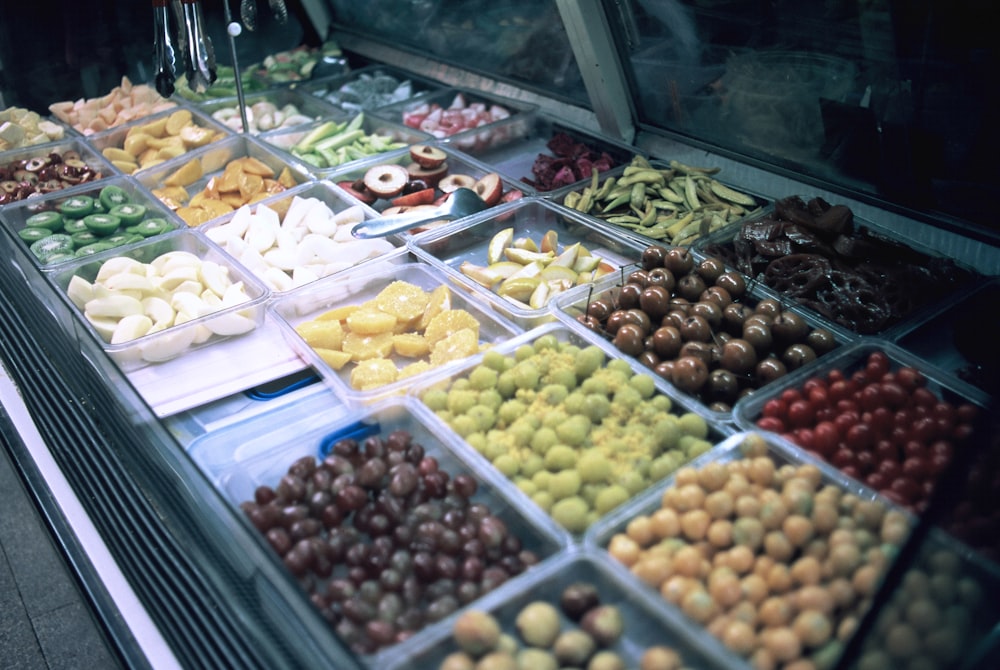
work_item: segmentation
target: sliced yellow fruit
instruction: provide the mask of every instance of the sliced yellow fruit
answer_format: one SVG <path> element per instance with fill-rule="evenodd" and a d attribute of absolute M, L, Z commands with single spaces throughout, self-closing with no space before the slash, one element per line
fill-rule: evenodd
<path fill-rule="evenodd" d="M 244 172 L 238 169 L 231 169 L 227 168 L 220 177 L 214 180 L 215 182 L 214 186 L 220 193 L 235 192 L 239 191 L 240 185 L 240 178 Z"/>
<path fill-rule="evenodd" d="M 207 199 L 200 205 L 211 214 L 211 218 L 222 216 L 231 212 L 237 208 L 226 202 L 212 199 Z"/>
<path fill-rule="evenodd" d="M 339 306 L 326 311 L 317 316 L 314 320 L 319 321 L 335 320 L 336 321 L 345 321 L 349 315 L 361 307 L 358 305 L 346 305 L 342 306 Z"/>
<path fill-rule="evenodd" d="M 346 323 L 348 327 L 352 332 L 364 335 L 373 335 L 385 333 L 391 333 L 396 324 L 396 317 L 383 311 L 368 309 L 360 309 L 350 314 L 346 319 Z"/>
<path fill-rule="evenodd" d="M 430 364 L 434 367 L 474 355 L 479 352 L 478 331 L 471 328 L 462 328 L 449 335 L 435 344 L 430 355 Z"/>
<path fill-rule="evenodd" d="M 249 156 L 239 159 L 240 168 L 245 172 L 263 177 L 272 178 L 275 176 L 274 170 L 269 166 L 258 159 Z"/>
<path fill-rule="evenodd" d="M 292 188 L 298 184 L 290 168 L 286 166 L 283 168 L 278 176 L 277 182 L 286 189 Z"/>
<path fill-rule="evenodd" d="M 186 151 L 185 147 L 171 146 L 165 146 L 157 149 L 157 158 L 152 160 L 158 159 L 163 160 L 168 160 L 183 155 Z M 149 161 L 145 163 L 148 165 Z"/>
<path fill-rule="evenodd" d="M 359 362 L 350 374 L 350 383 L 353 389 L 364 391 L 374 389 L 396 381 L 398 374 L 398 370 L 393 362 L 385 359 L 370 359 Z"/>
<path fill-rule="evenodd" d="M 425 310 L 428 304 L 429 296 L 423 289 L 408 282 L 396 280 L 391 283 L 379 292 L 375 299 L 378 309 L 402 321 L 408 321 L 418 318 Z"/>
<path fill-rule="evenodd" d="M 166 128 L 168 123 L 169 117 L 164 117 L 135 128 L 134 131 L 144 133 L 151 137 L 162 137 L 167 133 Z"/>
<path fill-rule="evenodd" d="M 310 347 L 316 349 L 341 350 L 345 334 L 341 323 L 337 320 L 311 320 L 300 324 L 295 327 L 296 331 Z"/>
<path fill-rule="evenodd" d="M 123 151 L 133 157 L 137 157 L 143 153 L 149 146 L 150 136 L 144 133 L 131 133 L 125 139 L 123 143 Z"/>
<path fill-rule="evenodd" d="M 117 169 L 126 174 L 132 174 L 140 167 L 135 161 L 112 160 L 112 165 Z"/>
<path fill-rule="evenodd" d="M 351 355 L 341 351 L 319 348 L 314 349 L 323 362 L 335 370 L 340 370 L 351 361 Z"/>
<path fill-rule="evenodd" d="M 108 147 L 102 150 L 102 155 L 108 160 L 112 162 L 117 161 L 128 161 L 135 162 L 135 156 L 121 148 L 113 147 Z"/>
<path fill-rule="evenodd" d="M 212 218 L 208 211 L 200 207 L 178 207 L 175 213 L 190 227 L 198 226 L 206 222 Z"/>
<path fill-rule="evenodd" d="M 397 380 L 411 377 L 428 371 L 434 368 L 426 361 L 416 361 L 398 370 Z"/>
<path fill-rule="evenodd" d="M 420 315 L 417 329 L 423 332 L 434 317 L 446 310 L 450 310 L 452 305 L 451 292 L 446 285 L 442 285 L 430 291 L 426 308 L 421 317 Z"/>
<path fill-rule="evenodd" d="M 180 130 L 179 137 L 188 147 L 193 148 L 204 146 L 214 141 L 217 135 L 216 131 L 191 124 L 185 127 Z"/>
<path fill-rule="evenodd" d="M 375 358 L 385 358 L 389 356 L 392 350 L 392 333 L 387 332 L 374 335 L 363 335 L 349 331 L 345 336 L 342 347 L 344 352 L 351 354 L 353 360 L 360 361 Z"/>
<path fill-rule="evenodd" d="M 165 128 L 166 133 L 170 135 L 178 135 L 184 127 L 192 123 L 193 119 L 192 114 L 188 109 L 180 109 L 166 117 Z"/>
<path fill-rule="evenodd" d="M 203 173 L 201 163 L 196 159 L 192 159 L 184 164 L 170 175 L 164 180 L 164 185 L 169 186 L 189 186 L 203 177 Z"/>
<path fill-rule="evenodd" d="M 500 262 L 504 257 L 504 252 L 513 242 L 514 228 L 506 228 L 494 235 L 491 239 L 487 249 L 487 263 L 490 265 Z"/>
<path fill-rule="evenodd" d="M 478 340 L 479 323 L 473 315 L 465 310 L 459 309 L 452 309 L 439 313 L 430 320 L 424 333 L 425 338 L 430 342 L 432 347 L 440 340 L 444 339 L 456 332 L 463 329 L 473 330 Z"/>
<path fill-rule="evenodd" d="M 431 349 L 430 344 L 424 336 L 417 333 L 402 333 L 393 336 L 393 350 L 397 355 L 408 358 L 417 358 L 428 355 Z"/>

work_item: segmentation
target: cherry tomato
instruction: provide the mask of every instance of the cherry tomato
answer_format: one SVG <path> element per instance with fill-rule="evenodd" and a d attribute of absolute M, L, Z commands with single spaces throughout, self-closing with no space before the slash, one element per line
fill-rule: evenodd
<path fill-rule="evenodd" d="M 920 487 L 918 483 L 912 479 L 902 476 L 890 482 L 890 490 L 894 492 L 901 497 L 903 504 L 911 504 L 916 499 L 920 492 Z"/>
<path fill-rule="evenodd" d="M 894 416 L 892 411 L 886 407 L 878 407 L 872 411 L 868 422 L 879 436 L 888 435 L 894 424 Z"/>
<path fill-rule="evenodd" d="M 896 425 L 891 430 L 889 434 L 889 440 L 895 445 L 902 448 L 910 439 L 910 434 L 907 427 Z"/>
<path fill-rule="evenodd" d="M 787 403 L 778 398 L 771 398 L 765 402 L 761 412 L 764 417 L 775 417 L 779 418 L 784 417 L 787 411 Z"/>
<path fill-rule="evenodd" d="M 916 457 L 921 457 L 926 453 L 927 448 L 925 443 L 914 439 L 910 439 L 904 444 L 902 450 L 903 458 Z"/>
<path fill-rule="evenodd" d="M 905 390 L 912 391 L 926 383 L 926 380 L 920 371 L 912 367 L 905 366 L 900 368 L 896 372 L 896 380 Z"/>
<path fill-rule="evenodd" d="M 869 425 L 859 422 L 851 426 L 845 433 L 845 440 L 850 447 L 856 451 L 864 451 L 870 449 L 874 444 L 874 433 Z"/>
<path fill-rule="evenodd" d="M 978 407 L 970 403 L 962 403 L 956 408 L 957 419 L 962 422 L 971 423 L 975 421 L 979 413 Z"/>
<path fill-rule="evenodd" d="M 855 467 L 855 454 L 850 448 L 840 447 L 834 453 L 830 460 L 831 463 L 842 470 L 848 466 Z"/>
<path fill-rule="evenodd" d="M 827 382 L 821 378 L 817 377 L 811 377 L 804 382 L 802 386 L 802 392 L 807 395 L 815 389 L 826 390 L 827 388 Z"/>
<path fill-rule="evenodd" d="M 894 415 L 894 425 L 901 428 L 908 429 L 916 418 L 915 412 L 909 409 L 899 409 Z"/>
<path fill-rule="evenodd" d="M 849 464 L 842 467 L 840 469 L 843 474 L 849 477 L 856 479 L 860 479 L 860 474 L 857 467 L 853 464 Z"/>
<path fill-rule="evenodd" d="M 865 475 L 875 470 L 876 465 L 873 453 L 870 451 L 860 451 L 855 454 L 856 465 L 861 474 Z"/>
<path fill-rule="evenodd" d="M 931 474 L 935 476 L 940 475 L 948 466 L 951 460 L 951 454 L 949 453 L 935 451 L 930 454 L 928 462 L 928 467 Z"/>
<path fill-rule="evenodd" d="M 781 393 L 780 398 L 786 402 L 789 406 L 791 403 L 802 399 L 802 394 L 798 389 L 790 388 L 785 390 Z"/>
<path fill-rule="evenodd" d="M 890 482 L 900 476 L 902 469 L 899 461 L 894 458 L 893 460 L 880 460 L 876 469 Z"/>
<path fill-rule="evenodd" d="M 839 380 L 830 384 L 828 390 L 828 395 L 831 400 L 835 402 L 841 400 L 849 398 L 853 395 L 855 389 L 849 381 L 845 380 Z"/>
<path fill-rule="evenodd" d="M 816 387 L 808 391 L 808 400 L 814 407 L 819 408 L 828 406 L 829 402 L 829 396 L 826 388 Z"/>
<path fill-rule="evenodd" d="M 877 351 L 870 354 L 868 358 L 865 370 L 871 379 L 876 380 L 881 379 L 881 377 L 889 371 L 890 363 L 889 357 L 882 351 Z"/>
<path fill-rule="evenodd" d="M 973 426 L 965 422 L 955 426 L 952 436 L 955 441 L 960 442 L 969 438 L 973 432 Z"/>
<path fill-rule="evenodd" d="M 788 407 L 787 419 L 790 426 L 797 427 L 804 427 L 811 424 L 815 418 L 815 410 L 808 400 L 798 400 L 791 403 Z"/>
<path fill-rule="evenodd" d="M 952 422 L 954 422 L 958 414 L 956 407 L 947 401 L 940 401 L 934 405 L 932 412 L 933 416 L 938 419 L 946 419 Z"/>
<path fill-rule="evenodd" d="M 838 401 L 837 400 L 836 408 L 840 413 L 851 412 L 860 413 L 860 407 L 856 401 L 849 399 L 843 399 Z"/>
<path fill-rule="evenodd" d="M 936 420 L 929 416 L 925 416 L 915 420 L 913 424 L 911 433 L 914 439 L 924 444 L 928 444 L 937 437 L 937 424 Z"/>
<path fill-rule="evenodd" d="M 902 464 L 902 473 L 903 477 L 912 479 L 916 481 L 922 481 L 927 478 L 930 473 L 928 463 L 924 458 L 917 456 L 910 456 L 905 458 Z"/>
<path fill-rule="evenodd" d="M 918 405 L 932 407 L 937 404 L 939 399 L 934 393 L 925 387 L 920 387 L 913 390 L 911 397 L 912 401 Z"/>
<path fill-rule="evenodd" d="M 809 428 L 802 427 L 796 429 L 794 433 L 796 437 L 795 443 L 808 450 L 815 450 L 815 434 L 813 430 Z"/>
<path fill-rule="evenodd" d="M 851 380 L 857 388 L 862 388 L 868 384 L 870 380 L 868 374 L 863 370 L 858 370 L 851 375 Z"/>
<path fill-rule="evenodd" d="M 862 389 L 860 395 L 859 404 L 863 409 L 871 411 L 876 408 L 883 406 L 884 402 L 881 393 L 880 384 L 870 384 Z"/>
<path fill-rule="evenodd" d="M 886 476 L 879 471 L 875 470 L 867 474 L 864 481 L 866 485 L 875 490 L 879 491 L 885 488 L 889 480 Z"/>
<path fill-rule="evenodd" d="M 826 406 L 821 408 L 817 409 L 815 418 L 817 422 L 832 422 L 838 414 L 835 408 L 828 406 Z"/>
<path fill-rule="evenodd" d="M 827 380 L 830 384 L 838 382 L 844 380 L 844 374 L 842 370 L 836 368 L 831 370 L 827 374 Z"/>
<path fill-rule="evenodd" d="M 880 395 L 884 405 L 893 409 L 897 409 L 902 407 L 906 404 L 908 397 L 906 390 L 898 383 L 894 382 L 888 382 L 883 379 L 879 386 Z"/>
<path fill-rule="evenodd" d="M 762 430 L 778 433 L 785 433 L 785 426 L 783 421 L 779 418 L 775 416 L 767 416 L 760 418 L 757 422 L 757 426 Z"/>
<path fill-rule="evenodd" d="M 840 414 L 833 420 L 838 430 L 839 434 L 846 436 L 849 429 L 860 421 L 860 415 L 856 412 L 847 411 Z"/>
<path fill-rule="evenodd" d="M 834 452 L 840 439 L 840 434 L 835 424 L 828 420 L 818 421 L 813 431 L 814 435 L 814 448 L 822 455 L 827 458 Z"/>
<path fill-rule="evenodd" d="M 881 462 L 895 463 L 899 458 L 900 450 L 890 439 L 878 439 L 873 450 L 877 459 Z"/>

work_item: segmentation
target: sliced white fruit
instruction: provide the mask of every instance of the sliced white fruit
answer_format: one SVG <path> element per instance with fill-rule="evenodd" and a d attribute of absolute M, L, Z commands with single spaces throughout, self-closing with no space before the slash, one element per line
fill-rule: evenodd
<path fill-rule="evenodd" d="M 73 275 L 70 280 L 67 287 L 67 294 L 73 304 L 78 308 L 83 309 L 86 303 L 94 298 L 94 285 L 79 275 Z"/>
<path fill-rule="evenodd" d="M 153 320 L 144 314 L 135 314 L 124 317 L 118 321 L 110 340 L 112 345 L 128 342 L 139 338 L 147 334 L 153 324 Z"/>
<path fill-rule="evenodd" d="M 142 303 L 133 297 L 125 295 L 111 295 L 95 299 L 88 302 L 85 307 L 85 313 L 92 317 L 121 318 L 131 315 L 143 313 Z"/>

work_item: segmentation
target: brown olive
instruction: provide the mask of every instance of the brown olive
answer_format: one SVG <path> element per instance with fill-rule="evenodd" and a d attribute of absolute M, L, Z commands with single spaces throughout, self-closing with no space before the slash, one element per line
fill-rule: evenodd
<path fill-rule="evenodd" d="M 653 350 L 662 358 L 670 358 L 676 356 L 680 349 L 683 342 L 680 332 L 676 327 L 670 326 L 661 326 L 652 334 L 653 342 Z"/>
<path fill-rule="evenodd" d="M 596 332 L 602 332 L 603 328 L 601 321 L 593 316 L 585 314 L 580 314 L 575 319 L 585 327 Z"/>
<path fill-rule="evenodd" d="M 638 284 L 641 288 L 645 288 L 648 284 L 648 274 L 646 270 L 638 269 L 629 273 L 626 278 L 626 283 Z"/>
<path fill-rule="evenodd" d="M 687 317 L 679 328 L 682 338 L 686 341 L 690 341 L 707 342 L 711 340 L 712 334 L 712 328 L 704 317 L 696 315 L 692 315 Z"/>
<path fill-rule="evenodd" d="M 672 272 L 676 276 L 684 275 L 690 272 L 694 266 L 694 259 L 689 250 L 683 247 L 673 247 L 668 251 L 662 265 Z"/>
<path fill-rule="evenodd" d="M 795 370 L 815 360 L 817 356 L 815 351 L 809 345 L 801 343 L 790 345 L 781 356 L 783 361 L 789 370 Z"/>
<path fill-rule="evenodd" d="M 659 357 L 652 349 L 646 348 L 638 357 L 639 362 L 646 367 L 650 368 L 654 368 L 659 364 L 661 359 Z"/>
<path fill-rule="evenodd" d="M 719 353 L 714 345 L 708 343 L 692 341 L 690 342 L 685 342 L 678 353 L 678 357 L 695 357 L 701 359 L 706 365 L 711 367 L 716 361 Z"/>
<path fill-rule="evenodd" d="M 669 381 L 671 381 L 673 376 L 673 371 L 674 361 L 670 360 L 662 361 L 654 368 L 654 372 L 660 377 Z"/>
<path fill-rule="evenodd" d="M 732 297 L 727 290 L 719 286 L 709 286 L 699 297 L 699 301 L 704 302 L 713 302 L 719 305 L 720 309 L 724 309 L 733 302 Z"/>
<path fill-rule="evenodd" d="M 663 262 L 669 250 L 661 245 L 651 245 L 642 251 L 641 259 L 642 265 L 645 270 L 650 270 L 663 267 Z"/>
<path fill-rule="evenodd" d="M 641 330 L 644 338 L 651 332 L 652 326 L 652 322 L 648 314 L 641 309 L 630 309 L 626 311 L 625 317 L 628 323 L 632 323 L 638 326 Z"/>
<path fill-rule="evenodd" d="M 733 372 L 720 368 L 712 371 L 709 375 L 704 391 L 707 399 L 711 401 L 727 403 L 732 404 L 736 397 L 739 391 L 739 382 L 736 376 Z"/>
<path fill-rule="evenodd" d="M 829 330 L 822 328 L 814 328 L 806 337 L 806 344 L 810 346 L 813 350 L 819 354 L 824 354 L 836 348 L 837 344 L 835 336 Z"/>
<path fill-rule="evenodd" d="M 647 273 L 647 286 L 662 286 L 669 294 L 674 291 L 676 284 L 676 280 L 673 274 L 668 270 L 664 268 L 654 268 Z"/>
<path fill-rule="evenodd" d="M 713 283 L 726 271 L 724 263 L 720 259 L 710 257 L 703 260 L 696 266 L 696 272 L 709 284 Z"/>
<path fill-rule="evenodd" d="M 759 361 L 755 369 L 755 376 L 759 385 L 765 385 L 787 374 L 787 367 L 781 360 L 773 356 L 769 356 Z"/>
<path fill-rule="evenodd" d="M 638 325 L 631 323 L 625 323 L 616 332 L 613 342 L 616 347 L 625 354 L 632 356 L 637 356 L 644 351 L 644 334 Z"/>
<path fill-rule="evenodd" d="M 733 271 L 728 271 L 721 274 L 715 282 L 715 285 L 720 286 L 728 291 L 734 300 L 741 298 L 744 294 L 746 290 L 746 283 L 743 277 L 740 273 Z"/>
<path fill-rule="evenodd" d="M 677 359 L 673 365 L 671 379 L 675 386 L 686 393 L 695 394 L 703 387 L 708 377 L 708 367 L 701 359 L 691 356 L 685 356 Z"/>
<path fill-rule="evenodd" d="M 789 344 L 801 341 L 806 337 L 809 332 L 809 326 L 801 316 L 795 313 L 786 310 L 776 315 L 771 327 L 772 334 L 777 341 L 785 344 Z"/>
<path fill-rule="evenodd" d="M 718 329 L 721 323 L 722 317 L 722 310 L 720 306 L 713 302 L 697 302 L 691 306 L 689 313 L 692 315 L 701 316 L 706 320 L 714 331 Z"/>
<path fill-rule="evenodd" d="M 626 283 L 619 291 L 617 301 L 619 308 L 626 309 L 634 308 L 639 306 L 639 299 L 644 286 L 634 283 Z"/>
<path fill-rule="evenodd" d="M 694 302 L 699 300 L 701 295 L 707 288 L 704 280 L 697 274 L 691 273 L 681 277 L 677 282 L 675 290 L 677 294 L 690 302 Z"/>
<path fill-rule="evenodd" d="M 770 327 L 756 321 L 749 321 L 744 324 L 742 338 L 750 343 L 759 354 L 763 354 L 769 351 L 773 343 L 773 339 L 772 332 Z"/>
<path fill-rule="evenodd" d="M 670 306 L 669 302 L 670 296 L 669 292 L 665 287 L 658 285 L 650 285 L 642 291 L 640 298 L 640 307 L 648 316 L 653 321 L 660 322 L 665 315 L 669 312 Z"/>
<path fill-rule="evenodd" d="M 726 343 L 723 347 L 720 363 L 723 368 L 728 370 L 737 374 L 746 374 L 753 370 L 758 360 L 757 354 L 752 344 L 741 338 L 735 338 Z"/>
<path fill-rule="evenodd" d="M 611 313 L 604 324 L 604 328 L 607 333 L 613 336 L 615 335 L 620 327 L 628 322 L 626 309 L 618 309 Z"/>
<path fill-rule="evenodd" d="M 613 310 L 613 309 L 609 302 L 603 298 L 599 298 L 587 303 L 586 314 L 595 318 L 599 321 L 605 321 Z"/>
<path fill-rule="evenodd" d="M 782 312 L 782 308 L 780 302 L 772 298 L 766 298 L 761 300 L 760 300 L 754 309 L 755 313 L 769 315 L 767 316 L 775 317 Z"/>
<path fill-rule="evenodd" d="M 741 335 L 745 321 L 753 314 L 753 309 L 742 303 L 734 302 L 723 309 L 723 324 L 727 331 L 735 335 Z"/>

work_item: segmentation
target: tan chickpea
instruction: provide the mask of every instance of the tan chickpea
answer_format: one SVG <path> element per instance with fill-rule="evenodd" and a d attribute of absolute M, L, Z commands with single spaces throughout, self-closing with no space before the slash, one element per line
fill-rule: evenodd
<path fill-rule="evenodd" d="M 704 507 L 714 520 L 727 519 L 732 515 L 735 505 L 733 498 L 726 490 L 716 490 L 706 496 Z"/>
<path fill-rule="evenodd" d="M 795 660 L 801 656 L 802 646 L 798 637 L 791 628 L 783 626 L 774 628 L 766 628 L 759 634 L 763 644 L 771 653 L 776 661 L 785 663 Z"/>
<path fill-rule="evenodd" d="M 804 646 L 813 648 L 821 646 L 831 639 L 833 628 L 832 624 L 827 614 L 814 610 L 808 609 L 800 612 L 793 621 L 792 627 Z"/>
<path fill-rule="evenodd" d="M 748 655 L 754 650 L 757 644 L 757 637 L 753 627 L 744 621 L 738 620 L 730 620 L 723 630 L 720 637 L 724 645 L 734 652 L 740 655 Z"/>
<path fill-rule="evenodd" d="M 775 468 L 773 460 L 765 456 L 760 456 L 752 459 L 749 463 L 748 476 L 751 481 L 765 487 L 770 486 L 774 480 Z"/>
<path fill-rule="evenodd" d="M 736 573 L 741 575 L 749 573 L 753 568 L 755 559 L 754 552 L 747 546 L 740 545 L 732 547 L 728 552 L 729 558 L 728 564 Z"/>
<path fill-rule="evenodd" d="M 720 608 L 727 609 L 739 602 L 742 596 L 742 592 L 738 576 L 730 568 L 717 568 L 710 573 L 708 581 L 708 591 Z"/>
<path fill-rule="evenodd" d="M 693 542 L 699 541 L 705 539 L 708 528 L 711 522 L 711 516 L 703 509 L 693 509 L 682 514 L 680 520 L 682 533 L 685 538 Z"/>
<path fill-rule="evenodd" d="M 702 508 L 705 498 L 705 491 L 697 484 L 685 484 L 677 489 L 677 494 L 674 503 L 674 509 L 681 513 Z"/>
<path fill-rule="evenodd" d="M 796 551 L 794 547 L 782 531 L 772 530 L 765 535 L 764 542 L 764 549 L 767 555 L 777 561 L 784 562 L 789 561 Z"/>
<path fill-rule="evenodd" d="M 673 557 L 673 568 L 676 573 L 691 578 L 695 578 L 699 576 L 701 569 L 701 564 L 703 557 L 699 551 L 695 547 L 687 546 L 678 550 Z"/>
<path fill-rule="evenodd" d="M 683 662 L 679 654 L 671 648 L 663 646 L 657 646 L 646 649 L 643 653 L 640 659 L 640 670 L 679 670 L 682 666 Z"/>
<path fill-rule="evenodd" d="M 640 515 L 629 521 L 626 527 L 626 532 L 627 536 L 641 547 L 647 547 L 655 541 L 655 535 L 652 529 L 651 521 L 649 517 L 644 515 Z"/>
<path fill-rule="evenodd" d="M 660 585 L 672 574 L 672 562 L 667 557 L 649 556 L 639 557 L 639 559 L 631 568 L 631 572 L 639 579 L 650 587 L 659 589 Z"/>
<path fill-rule="evenodd" d="M 767 596 L 769 592 L 766 583 L 763 578 L 756 574 L 750 574 L 742 578 L 741 587 L 746 602 L 756 605 L 760 604 Z"/>
<path fill-rule="evenodd" d="M 814 500 L 814 506 L 810 517 L 815 530 L 817 532 L 825 535 L 830 533 L 836 528 L 840 516 L 835 505 L 828 502 L 820 502 Z"/>
<path fill-rule="evenodd" d="M 820 612 L 826 615 L 832 615 L 835 610 L 835 601 L 828 589 L 818 585 L 807 585 L 799 588 L 790 595 L 790 599 L 796 609 L 801 610 L 812 610 Z"/>
<path fill-rule="evenodd" d="M 679 574 L 673 574 L 664 581 L 660 586 L 659 590 L 662 597 L 669 602 L 673 604 L 679 604 L 687 593 L 696 586 L 697 582 L 693 579 Z"/>
<path fill-rule="evenodd" d="M 628 567 L 633 565 L 638 559 L 641 551 L 640 546 L 626 535 L 622 534 L 618 534 L 613 536 L 609 544 L 608 549 L 609 554 L 616 560 Z"/>
<path fill-rule="evenodd" d="M 724 486 L 724 488 L 733 498 L 735 500 L 741 496 L 750 493 L 750 486 L 747 479 L 743 474 L 732 474 Z"/>
<path fill-rule="evenodd" d="M 709 526 L 706 533 L 706 537 L 711 545 L 718 549 L 725 549 L 732 546 L 732 523 L 726 519 L 719 519 L 712 522 Z"/>
<path fill-rule="evenodd" d="M 727 468 L 723 463 L 715 461 L 705 465 L 698 473 L 697 482 L 701 485 L 703 489 L 709 492 L 715 492 L 721 489 L 725 484 L 728 478 Z"/>
<path fill-rule="evenodd" d="M 674 488 L 680 488 L 689 484 L 698 484 L 699 478 L 698 470 L 690 466 L 683 466 L 676 471 L 674 477 Z"/>
<path fill-rule="evenodd" d="M 672 538 L 677 536 L 680 532 L 680 522 L 676 511 L 667 507 L 661 507 L 654 512 L 650 517 L 650 527 L 654 535 L 659 539 Z"/>
<path fill-rule="evenodd" d="M 792 619 L 794 608 L 787 598 L 779 596 L 771 596 L 763 601 L 759 609 L 759 617 L 762 623 L 769 627 L 774 627 L 783 626 L 789 623 Z"/>

